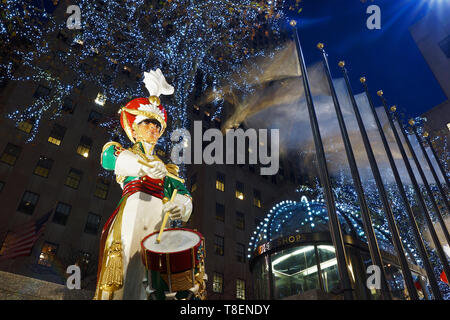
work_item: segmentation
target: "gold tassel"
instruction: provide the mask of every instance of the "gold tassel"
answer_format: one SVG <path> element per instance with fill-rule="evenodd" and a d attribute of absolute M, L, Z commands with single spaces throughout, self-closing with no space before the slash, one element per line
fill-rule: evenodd
<path fill-rule="evenodd" d="M 123 284 L 123 271 L 122 250 L 122 246 L 120 241 L 114 241 L 111 245 L 108 251 L 107 259 L 105 269 L 102 278 L 100 289 L 109 292 L 113 292 L 122 288 Z"/>
<path fill-rule="evenodd" d="M 109 300 L 113 299 L 114 291 L 121 289 L 123 286 L 123 264 L 122 255 L 121 232 L 123 210 L 127 202 L 128 196 L 125 196 L 120 206 L 119 211 L 116 216 L 110 227 L 105 245 L 100 276 L 100 280 L 97 287 L 94 300 L 102 300 L 102 292 L 105 291 L 109 293 Z M 107 246 L 108 242 L 112 244 L 108 248 Z"/>

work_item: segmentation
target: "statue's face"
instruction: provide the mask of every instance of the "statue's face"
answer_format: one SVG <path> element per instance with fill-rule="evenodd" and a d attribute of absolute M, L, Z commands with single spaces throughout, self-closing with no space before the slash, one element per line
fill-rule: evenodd
<path fill-rule="evenodd" d="M 147 119 L 142 121 L 138 124 L 137 125 L 133 131 L 136 141 L 141 141 L 149 143 L 156 144 L 157 141 L 160 135 L 160 127 L 159 123 L 155 120 L 151 119 Z"/>

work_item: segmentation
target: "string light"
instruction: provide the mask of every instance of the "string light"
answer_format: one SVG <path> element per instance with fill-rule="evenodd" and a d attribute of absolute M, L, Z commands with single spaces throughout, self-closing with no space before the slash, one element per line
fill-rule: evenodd
<path fill-rule="evenodd" d="M 328 228 L 328 215 L 326 205 L 324 201 L 323 191 L 316 178 L 316 188 L 301 186 L 297 189 L 310 194 L 318 194 L 317 198 L 310 200 L 303 194 L 300 201 L 282 201 L 274 205 L 269 211 L 272 217 L 264 229 L 261 223 L 254 237 L 256 241 L 249 242 L 248 258 L 250 259 L 260 245 L 275 239 L 299 233 L 308 233 L 315 232 L 321 224 Z M 335 195 L 337 212 L 343 233 L 352 235 L 367 243 L 366 237 L 361 217 L 357 193 L 349 176 L 341 174 L 333 180 L 333 188 Z M 395 184 L 387 183 L 385 187 L 389 198 L 391 202 L 391 206 L 402 241 L 404 245 L 405 253 L 409 262 L 423 268 L 423 261 L 417 250 L 414 235 L 402 201 Z M 364 182 L 364 190 L 371 215 L 375 233 L 380 249 L 391 254 L 396 255 L 395 249 L 392 243 L 389 227 L 383 211 L 381 201 L 375 181 L 369 180 Z M 439 258 L 429 242 L 422 236 L 437 278 L 439 278 L 443 268 Z M 411 185 L 405 185 L 405 189 L 410 205 L 414 208 L 419 206 L 414 189 Z M 450 299 L 450 290 L 440 281 L 439 285 L 445 299 Z M 416 220 L 419 225 L 424 225 L 424 217 L 417 213 Z M 432 208 L 430 200 L 426 197 L 427 207 Z"/>
<path fill-rule="evenodd" d="M 274 39 L 279 35 L 284 16 L 283 9 L 284 1 L 259 1 L 243 0 L 235 3 L 225 0 L 200 1 L 184 0 L 169 2 L 152 2 L 141 0 L 109 1 L 95 1 L 81 0 L 77 3 L 81 12 L 81 30 L 67 30 L 66 23 L 32 3 L 20 4 L 13 1 L 3 1 L 0 35 L 5 45 L 12 45 L 14 53 L 26 68 L 27 76 L 18 76 L 10 61 L 2 62 L 0 69 L 6 70 L 4 78 L 13 81 L 30 81 L 43 84 L 51 90 L 46 96 L 34 100 L 30 106 L 17 106 L 17 110 L 7 116 L 18 123 L 31 117 L 36 121 L 28 141 L 33 140 L 39 128 L 40 120 L 50 111 L 53 117 L 60 116 L 64 99 L 71 96 L 74 89 L 86 83 L 94 84 L 107 100 L 105 107 L 116 109 L 133 98 L 148 95 L 141 80 L 144 72 L 160 67 L 168 80 L 175 88 L 174 97 L 164 97 L 163 103 L 172 120 L 172 130 L 188 127 L 188 109 L 195 87 L 199 85 L 204 92 L 207 88 L 221 87 L 220 81 L 237 71 L 242 63 L 252 57 L 264 55 L 268 49 L 254 46 L 255 37 L 264 30 Z M 117 136 L 118 116 L 101 122 L 101 126 L 107 129 L 111 136 Z M 60 63 L 72 77 L 62 77 L 60 71 L 41 67 L 49 64 L 50 60 Z M 222 114 L 223 101 L 218 97 L 211 119 L 218 118 Z M 67 44 L 64 52 L 55 49 L 55 38 L 60 39 Z M 27 47 L 14 45 L 18 39 L 27 39 Z M 124 85 L 123 78 L 124 74 L 129 76 L 134 85 Z M 70 83 L 63 79 L 72 78 Z"/>

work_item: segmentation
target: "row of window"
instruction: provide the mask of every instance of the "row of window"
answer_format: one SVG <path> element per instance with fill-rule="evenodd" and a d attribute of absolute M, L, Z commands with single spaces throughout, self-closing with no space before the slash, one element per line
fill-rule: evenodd
<path fill-rule="evenodd" d="M 245 197 L 244 192 L 244 185 L 241 181 L 236 181 L 235 190 L 235 197 L 240 200 L 244 200 Z M 225 176 L 222 174 L 218 172 L 216 176 L 216 190 L 224 192 L 225 190 Z M 254 189 L 253 192 L 253 203 L 256 207 L 260 208 L 262 207 L 261 202 L 261 194 L 259 190 Z"/>
<path fill-rule="evenodd" d="M 33 173 L 39 176 L 47 178 L 54 163 L 54 160 L 46 157 L 45 156 L 41 156 L 38 161 L 35 168 Z M 79 170 L 71 167 L 65 181 L 65 185 L 74 189 L 78 189 L 83 175 L 83 172 Z M 105 179 L 101 177 L 97 178 L 96 186 L 94 192 L 94 196 L 101 199 L 105 200 L 108 194 L 110 183 Z"/>
<path fill-rule="evenodd" d="M 40 195 L 26 190 L 19 205 L 17 211 L 27 214 L 32 214 L 35 208 L 40 197 Z M 55 223 L 62 225 L 66 225 L 69 216 L 71 212 L 72 206 L 68 204 L 62 202 L 58 202 L 55 208 L 55 211 L 52 220 Z M 85 225 L 84 232 L 92 234 L 97 234 L 100 224 L 101 220 L 101 216 L 93 213 L 89 213 Z"/>
<path fill-rule="evenodd" d="M 245 199 L 244 186 L 243 182 L 236 181 L 235 190 L 235 195 L 236 199 L 243 200 Z M 223 192 L 225 191 L 225 176 L 217 171 L 216 182 L 216 190 Z M 255 207 L 261 208 L 262 206 L 261 196 L 261 192 L 258 190 L 254 189 L 253 192 L 253 203 Z M 191 178 L 191 191 L 193 194 L 197 188 L 196 174 L 194 174 Z"/>
<path fill-rule="evenodd" d="M 245 230 L 245 217 L 244 213 L 238 211 L 236 212 L 235 221 L 235 227 L 240 230 Z M 216 220 L 223 222 L 225 222 L 225 208 L 224 204 L 216 203 Z"/>
<path fill-rule="evenodd" d="M 215 235 L 214 242 L 214 251 L 216 255 L 223 256 L 224 254 L 224 237 L 217 235 Z M 238 262 L 245 263 L 245 245 L 240 243 L 236 243 L 235 252 L 236 261 Z"/>
<path fill-rule="evenodd" d="M 0 158 L 0 161 L 5 163 L 11 166 L 14 166 L 22 151 L 22 147 L 16 145 L 11 143 L 8 143 L 3 152 Z M 86 158 L 89 156 L 89 153 L 92 146 L 92 139 L 86 136 L 82 136 L 76 150 L 77 154 L 78 154 Z M 53 160 L 49 159 L 42 155 L 38 164 L 39 168 L 37 174 L 46 177 L 47 170 L 53 165 Z M 48 140 L 51 143 L 59 146 L 64 135 L 56 134 L 51 134 Z"/>
<path fill-rule="evenodd" d="M 224 278 L 223 274 L 216 272 L 214 272 L 213 277 L 213 292 L 216 293 L 222 294 L 224 290 Z M 245 299 L 245 280 L 239 279 L 236 280 L 235 288 L 236 298 L 239 299 Z"/>
<path fill-rule="evenodd" d="M 21 153 L 22 148 L 9 142 L 3 152 L 0 158 L 0 161 L 12 166 L 14 166 Z M 54 163 L 54 160 L 43 155 L 41 155 L 37 163 L 33 173 L 39 176 L 47 178 Z M 71 168 L 64 184 L 72 188 L 78 189 L 83 173 L 83 172 L 75 168 Z M 96 186 L 94 194 L 97 198 L 106 199 L 109 187 L 109 182 L 99 176 Z M 92 141 L 89 137 L 82 136 L 76 152 L 84 157 L 88 157 L 90 149 L 92 145 Z M 61 143 L 62 136 L 54 134 L 50 136 L 48 141 L 57 145 Z"/>
<path fill-rule="evenodd" d="M 79 186 L 83 175 L 83 172 L 77 169 L 71 167 L 65 181 L 65 185 L 70 187 L 74 189 L 78 189 Z M 94 196 L 101 199 L 105 200 L 107 197 L 109 189 L 110 183 L 105 179 L 101 177 L 97 178 L 96 186 L 94 192 Z"/>
<path fill-rule="evenodd" d="M 47 97 L 50 93 L 51 89 L 42 85 L 38 85 L 33 96 L 33 97 L 37 99 Z M 62 107 L 62 111 L 72 114 L 74 112 L 76 105 L 71 98 L 68 97 L 63 100 Z M 92 109 L 87 121 L 97 125 L 99 121 L 102 117 L 102 114 Z M 28 133 L 30 132 L 33 126 L 33 120 L 27 120 L 18 125 L 20 129 Z M 105 95 L 101 92 L 97 94 L 97 95 L 94 101 L 97 105 L 101 106 L 105 105 L 107 99 Z"/>
<path fill-rule="evenodd" d="M 49 138 L 49 142 L 51 142 L 57 145 L 59 145 L 62 139 L 58 139 L 53 136 L 64 136 L 66 128 L 62 126 L 58 125 L 56 125 L 56 126 L 52 131 Z M 34 125 L 34 121 L 30 119 L 20 122 L 17 126 L 17 128 L 22 131 L 26 133 L 30 133 Z M 94 110 L 92 110 L 89 115 L 88 120 L 91 123 L 97 125 L 101 119 L 102 118 L 102 114 Z"/>
<path fill-rule="evenodd" d="M 49 242 L 44 242 L 44 243 L 41 249 L 37 263 L 40 265 L 47 267 L 52 267 L 54 260 L 55 260 L 58 248 L 58 244 L 53 243 Z M 91 261 L 91 254 L 87 252 L 80 251 L 78 255 L 76 263 L 81 268 L 85 270 Z"/>

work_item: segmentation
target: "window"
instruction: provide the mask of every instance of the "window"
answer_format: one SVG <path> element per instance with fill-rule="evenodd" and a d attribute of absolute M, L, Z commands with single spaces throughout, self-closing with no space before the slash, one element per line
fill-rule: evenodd
<path fill-rule="evenodd" d="M 244 186 L 241 182 L 237 181 L 236 184 L 236 190 L 235 195 L 237 199 L 244 200 Z"/>
<path fill-rule="evenodd" d="M 238 262 L 245 263 L 245 245 L 238 243 L 236 245 L 236 258 Z"/>
<path fill-rule="evenodd" d="M 45 266 L 50 267 L 52 266 L 52 262 L 54 261 L 58 247 L 58 245 L 53 243 L 47 242 L 45 242 L 42 247 L 41 252 L 39 256 L 38 264 Z"/>
<path fill-rule="evenodd" d="M 290 175 L 290 181 L 293 183 L 295 183 L 295 176 L 293 172 L 291 172 Z"/>
<path fill-rule="evenodd" d="M 35 207 L 39 199 L 39 195 L 35 193 L 29 191 L 25 191 L 23 195 L 22 199 L 17 210 L 23 213 L 25 213 L 31 215 L 33 214 Z"/>
<path fill-rule="evenodd" d="M 236 228 L 240 230 L 244 230 L 245 228 L 245 218 L 244 213 L 240 212 L 236 212 Z"/>
<path fill-rule="evenodd" d="M 82 136 L 80 140 L 80 142 L 77 148 L 77 152 L 80 156 L 81 155 L 86 158 L 89 156 L 90 149 L 92 145 L 92 139 L 88 138 L 90 137 Z"/>
<path fill-rule="evenodd" d="M 319 279 L 315 249 L 314 245 L 307 245 L 288 248 L 272 254 L 272 270 L 274 278 L 274 299 L 281 299 L 289 297 L 296 294 L 319 288 Z M 320 265 L 322 270 L 328 270 L 336 262 L 331 260 L 327 259 L 326 263 Z"/>
<path fill-rule="evenodd" d="M 223 293 L 223 274 L 215 272 L 214 271 L 213 278 L 213 292 L 216 293 Z"/>
<path fill-rule="evenodd" d="M 91 111 L 88 118 L 88 122 L 93 123 L 91 124 L 97 125 L 102 117 L 102 114 L 94 110 L 91 110 Z"/>
<path fill-rule="evenodd" d="M 236 298 L 239 299 L 245 299 L 245 280 L 237 279 L 236 284 Z"/>
<path fill-rule="evenodd" d="M 261 208 L 262 207 L 261 202 L 261 194 L 259 190 L 254 190 L 254 206 L 259 207 L 257 208 Z"/>
<path fill-rule="evenodd" d="M 224 238 L 220 236 L 216 235 L 215 234 L 214 250 L 217 255 L 223 256 L 224 254 Z"/>
<path fill-rule="evenodd" d="M 339 286 L 339 275 L 337 265 L 337 263 L 334 246 L 330 245 L 318 245 L 317 248 L 318 253 L 320 262 L 321 276 L 323 280 L 323 285 L 326 292 L 329 292 Z"/>
<path fill-rule="evenodd" d="M 197 175 L 195 174 L 194 173 L 191 177 L 191 192 L 193 192 L 197 189 L 197 185 L 196 181 L 197 179 Z"/>
<path fill-rule="evenodd" d="M 284 168 L 281 166 L 280 165 L 278 173 L 280 176 L 284 176 Z"/>
<path fill-rule="evenodd" d="M 131 69 L 127 66 L 124 66 L 122 72 L 123 74 L 129 77 L 130 77 L 131 73 Z"/>
<path fill-rule="evenodd" d="M 44 156 L 41 156 L 39 159 L 35 169 L 34 170 L 34 174 L 47 178 L 49 174 L 50 169 L 51 169 L 54 162 L 55 161 Z"/>
<path fill-rule="evenodd" d="M 13 166 L 15 165 L 16 161 L 20 154 L 22 148 L 16 145 L 9 143 L 8 143 L 0 159 L 0 161 L 1 161 L 10 165 Z"/>
<path fill-rule="evenodd" d="M 80 267 L 82 274 L 84 273 L 82 272 L 87 272 L 88 269 L 91 262 L 91 257 L 92 257 L 91 253 L 80 251 L 79 254 L 79 256 L 77 260 L 76 265 Z"/>
<path fill-rule="evenodd" d="M 75 189 L 78 189 L 80 181 L 81 181 L 82 173 L 81 171 L 73 168 L 71 168 L 65 182 L 65 185 Z"/>
<path fill-rule="evenodd" d="M 48 139 L 48 143 L 49 142 L 58 146 L 60 145 L 63 138 L 65 134 L 66 130 L 66 128 L 60 125 L 56 124 L 55 123 Z"/>
<path fill-rule="evenodd" d="M 99 226 L 100 226 L 101 216 L 91 213 L 89 213 L 87 217 L 87 219 L 84 231 L 85 233 L 94 234 L 94 235 L 97 234 Z"/>
<path fill-rule="evenodd" d="M 439 42 L 439 45 L 442 51 L 443 51 L 447 58 L 450 58 L 450 35 L 446 37 L 446 38 Z"/>
<path fill-rule="evenodd" d="M 52 221 L 58 224 L 64 225 L 67 223 L 67 219 L 69 215 L 71 210 L 71 206 L 67 204 L 59 202 L 56 207 L 54 215 Z"/>
<path fill-rule="evenodd" d="M 46 96 L 50 93 L 50 89 L 44 86 L 40 85 L 39 85 L 35 92 L 33 96 L 36 98 L 42 98 Z"/>
<path fill-rule="evenodd" d="M 104 94 L 100 93 L 98 93 L 97 98 L 96 96 L 95 102 L 97 105 L 104 106 L 106 101 L 106 96 Z"/>
<path fill-rule="evenodd" d="M 224 187 L 225 179 L 224 175 L 220 173 L 217 173 L 216 178 L 216 190 L 222 191 L 222 192 L 224 191 Z"/>
<path fill-rule="evenodd" d="M 63 102 L 62 109 L 62 111 L 72 114 L 74 112 L 75 106 L 75 105 L 72 99 L 70 98 L 65 98 Z"/>
<path fill-rule="evenodd" d="M 223 222 L 224 222 L 225 216 L 225 209 L 224 205 L 217 203 L 216 204 L 216 220 Z"/>
<path fill-rule="evenodd" d="M 34 123 L 32 120 L 27 120 L 20 122 L 17 127 L 20 130 L 26 133 L 30 133 Z"/>
<path fill-rule="evenodd" d="M 110 185 L 108 181 L 101 177 L 97 179 L 96 188 L 94 193 L 94 197 L 95 196 L 102 199 L 106 199 L 108 194 L 109 186 Z"/>
<path fill-rule="evenodd" d="M 197 114 L 198 116 L 199 112 L 199 107 L 195 105 L 194 104 L 194 109 L 193 110 L 194 114 Z"/>
<path fill-rule="evenodd" d="M 272 175 L 274 176 L 271 176 L 271 181 L 273 184 L 277 184 L 277 182 L 276 175 Z"/>

